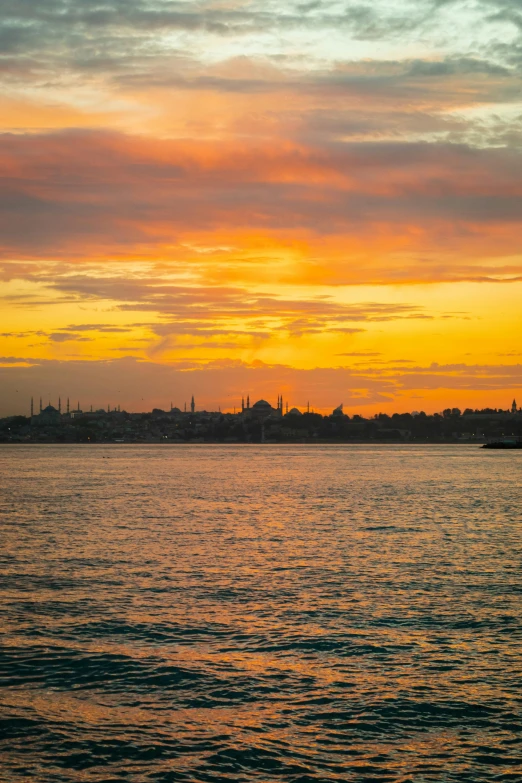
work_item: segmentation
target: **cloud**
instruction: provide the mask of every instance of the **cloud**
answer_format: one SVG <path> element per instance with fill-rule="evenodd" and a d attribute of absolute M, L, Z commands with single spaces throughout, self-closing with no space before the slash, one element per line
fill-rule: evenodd
<path fill-rule="evenodd" d="M 216 269 L 220 259 L 190 252 L 186 247 L 206 235 L 226 239 L 223 244 L 235 247 L 239 232 L 258 232 L 285 242 L 299 235 L 313 246 L 335 238 L 346 247 L 346 261 L 319 262 L 330 271 L 342 268 L 343 283 L 378 280 L 380 276 L 396 279 L 495 279 L 503 276 L 476 258 L 486 248 L 493 256 L 518 254 L 518 226 L 522 216 L 522 156 L 509 149 L 473 149 L 465 145 L 414 143 L 342 143 L 320 148 L 294 144 L 277 147 L 146 140 L 119 134 L 71 132 L 26 137 L 3 135 L 0 162 L 3 185 L 0 195 L 0 251 L 5 259 L 62 256 L 67 259 L 124 254 L 173 254 L 180 263 Z M 372 251 L 374 270 L 361 264 L 360 254 L 378 240 L 381 244 L 382 264 Z M 241 265 L 241 250 L 220 253 L 226 266 Z M 441 261 L 447 251 L 460 257 L 458 265 Z M 512 264 L 510 277 L 521 276 L 521 264 Z M 353 263 L 349 263 L 350 246 L 359 243 Z M 74 289 L 75 282 L 60 281 L 61 290 Z M 424 260 L 413 264 L 411 253 L 424 254 Z M 399 247 L 411 255 L 406 264 L 403 253 L 393 257 Z M 111 282 L 95 282 L 99 296 L 100 287 Z M 123 291 L 129 284 L 118 282 Z M 83 296 L 89 284 L 85 279 Z"/>
<path fill-rule="evenodd" d="M 75 332 L 94 332 L 106 334 L 121 333 L 127 333 L 130 331 L 130 327 L 110 325 L 111 324 L 74 324 L 64 327 L 64 331 Z"/>
<path fill-rule="evenodd" d="M 380 352 L 368 351 L 354 351 L 352 352 L 345 352 L 336 354 L 337 356 L 352 357 L 378 357 L 382 355 Z"/>
<path fill-rule="evenodd" d="M 69 341 L 82 342 L 91 342 L 93 338 L 82 336 L 78 334 L 71 332 L 59 331 L 61 332 L 54 332 L 49 334 L 48 337 L 51 342 L 61 343 Z"/>
<path fill-rule="evenodd" d="M 215 65 L 206 65 L 179 58 L 171 69 L 139 70 L 117 76 L 117 86 L 124 88 L 166 88 L 191 91 L 253 95 L 270 94 L 275 101 L 279 95 L 290 95 L 301 104 L 300 111 L 310 115 L 320 105 L 319 115 L 325 110 L 325 100 L 332 100 L 332 109 L 339 113 L 338 98 L 348 101 L 356 123 L 363 125 L 369 111 L 374 110 L 381 119 L 384 106 L 392 113 L 397 110 L 396 100 L 404 100 L 403 117 L 423 109 L 446 110 L 452 106 L 461 106 L 463 101 L 467 104 L 517 102 L 520 88 L 520 76 L 510 65 L 485 57 L 446 56 L 432 59 L 368 60 L 340 60 L 312 70 L 304 69 L 298 64 L 291 66 L 266 57 L 249 57 L 242 55 Z M 426 114 L 426 119 L 436 128 L 437 118 Z M 278 110 L 285 116 L 286 109 L 282 106 Z M 319 103 L 312 98 L 321 98 Z"/>
<path fill-rule="evenodd" d="M 40 358 L 26 357 L 0 356 L 0 366 L 7 365 L 41 365 L 45 363 L 45 360 L 39 359 Z"/>
<path fill-rule="evenodd" d="M 281 392 L 291 405 L 305 405 L 307 400 L 317 409 L 329 411 L 343 399 L 347 412 L 354 413 L 379 405 L 390 411 L 418 408 L 417 397 L 425 400 L 427 410 L 440 410 L 454 400 L 488 400 L 492 405 L 508 404 L 503 398 L 515 392 L 522 382 L 522 365 L 432 365 L 381 370 L 377 368 L 322 368 L 300 370 L 280 364 L 267 365 L 260 362 L 249 364 L 237 361 L 213 361 L 206 364 L 186 360 L 168 364 L 139 361 L 131 357 L 102 361 L 50 361 L 5 357 L 0 360 L 0 380 L 4 392 L 0 408 L 0 416 L 28 410 L 31 396 L 69 397 L 80 399 L 82 405 L 119 404 L 129 410 L 145 410 L 155 407 L 166 407 L 171 401 L 180 406 L 194 394 L 199 408 L 217 409 L 220 404 L 223 410 L 239 405 L 242 395 L 249 392 L 251 399 L 263 397 L 273 400 Z"/>
<path fill-rule="evenodd" d="M 47 333 L 41 330 L 31 330 L 27 331 L 11 332 L 6 332 L 0 333 L 0 337 L 6 338 L 15 339 L 25 338 L 35 336 L 47 336 Z"/>
<path fill-rule="evenodd" d="M 6 332 L 0 333 L 0 337 L 12 339 L 25 339 L 33 337 L 43 337 L 48 339 L 53 342 L 80 341 L 91 341 L 95 338 L 83 336 L 82 332 L 111 333 L 128 333 L 132 328 L 120 327 L 112 327 L 108 325 L 92 324 L 86 324 L 82 325 L 73 325 L 66 327 L 61 327 L 54 331 L 50 332 L 43 330 L 28 330 L 13 332 Z"/>
<path fill-rule="evenodd" d="M 59 326 L 51 331 L 37 330 L 4 333 L 4 337 L 31 338 L 37 336 L 56 344 L 91 342 L 95 356 L 106 350 L 101 336 L 121 337 L 117 350 L 130 350 L 138 336 L 148 357 L 165 355 L 175 351 L 207 348 L 256 352 L 267 345 L 308 337 L 351 336 L 363 334 L 373 325 L 432 320 L 434 315 L 425 311 L 421 305 L 409 302 L 387 302 L 372 300 L 360 302 L 342 301 L 332 294 L 287 296 L 236 286 L 181 285 L 160 277 L 105 277 L 94 274 L 72 275 L 68 269 L 64 274 L 44 275 L 32 279 L 33 286 L 38 279 L 50 308 L 53 301 L 61 302 L 63 293 L 71 294 L 78 307 L 82 302 L 96 308 L 98 302 L 114 312 L 150 315 L 150 320 L 133 321 L 115 326 L 105 323 L 73 324 Z"/>
<path fill-rule="evenodd" d="M 219 286 L 211 287 L 174 285 L 156 278 L 134 279 L 111 278 L 82 275 L 43 279 L 47 287 L 59 293 L 66 292 L 87 300 L 111 300 L 121 311 L 146 312 L 168 319 L 158 323 L 138 324 L 162 338 L 173 335 L 212 336 L 236 336 L 262 340 L 281 332 L 295 336 L 330 333 L 355 334 L 364 330 L 359 324 L 388 322 L 407 319 L 425 319 L 434 317 L 424 312 L 421 306 L 408 303 L 389 303 L 372 301 L 352 304 L 340 302 L 331 296 L 287 298 L 266 293 L 254 293 L 245 288 Z M 99 325 L 86 325 L 83 329 L 71 325 L 50 336 L 56 342 L 79 338 L 76 333 L 84 330 L 105 332 L 114 330 L 99 329 Z"/>
<path fill-rule="evenodd" d="M 181 2 L 174 0 L 105 0 L 103 4 L 79 3 L 74 0 L 3 0 L 0 4 L 0 44 L 3 54 L 0 64 L 6 77 L 47 85 L 81 81 L 105 80 L 113 85 L 140 84 L 149 86 L 177 82 L 190 88 L 237 91 L 266 89 L 262 80 L 224 79 L 212 73 L 215 63 L 249 52 L 255 59 L 263 57 L 284 68 L 297 67 L 303 82 L 312 82 L 311 72 L 326 63 L 333 64 L 363 42 L 399 52 L 422 39 L 430 40 L 433 52 L 450 51 L 455 60 L 461 60 L 459 71 L 472 68 L 478 50 L 487 50 L 486 42 L 494 40 L 499 20 L 517 26 L 519 15 L 514 4 L 471 4 L 464 9 L 460 3 L 418 0 L 414 3 L 391 3 L 384 0 L 305 3 L 288 0 L 276 3 L 259 0 L 230 4 L 200 0 Z M 447 70 L 419 66 L 417 75 L 449 75 Z M 469 30 L 479 30 L 482 34 L 472 39 Z"/>

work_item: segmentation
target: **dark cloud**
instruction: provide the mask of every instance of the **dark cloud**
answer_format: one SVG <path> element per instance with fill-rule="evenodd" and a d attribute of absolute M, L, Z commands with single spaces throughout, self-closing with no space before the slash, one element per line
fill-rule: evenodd
<path fill-rule="evenodd" d="M 71 341 L 80 342 L 90 342 L 96 338 L 83 335 L 84 332 L 93 332 L 97 334 L 110 333 L 128 333 L 132 331 L 132 327 L 113 327 L 108 325 L 98 324 L 85 324 L 83 325 L 71 325 L 67 327 L 61 327 L 54 331 L 50 332 L 43 330 L 31 330 L 0 333 L 0 337 L 12 339 L 24 339 L 37 337 L 41 337 L 55 343 L 62 343 Z"/>
<path fill-rule="evenodd" d="M 441 42 L 453 32 L 453 10 L 459 3 L 422 0 L 409 5 L 360 2 L 331 3 L 326 1 L 304 4 L 290 1 L 270 3 L 259 0 L 235 5 L 199 0 L 180 2 L 173 0 L 106 0 L 102 3 L 82 2 L 75 0 L 0 0 L 0 50 L 3 54 L 5 73 L 40 79 L 53 73 L 60 80 L 68 73 L 106 73 L 108 77 L 125 75 L 144 81 L 157 79 L 160 72 L 173 69 L 163 67 L 173 58 L 178 58 L 177 66 L 193 68 L 195 51 L 205 51 L 205 36 L 216 36 L 227 41 L 262 35 L 286 35 L 296 32 L 322 32 L 326 39 L 334 31 L 343 30 L 348 38 L 373 42 L 398 40 L 413 34 L 438 38 Z M 516 24 L 519 17 L 515 6 L 507 4 L 487 5 L 478 13 L 481 25 L 486 26 L 496 18 L 505 17 Z M 226 82 L 227 89 L 242 90 L 260 88 L 256 82 L 248 84 L 239 79 Z M 272 56 L 284 60 L 286 55 L 283 41 L 280 53 Z M 205 86 L 217 88 L 219 84 L 209 81 Z"/>
<path fill-rule="evenodd" d="M 5 28 L 28 35 L 38 29 L 78 31 L 84 34 L 110 30 L 114 33 L 149 34 L 161 31 L 206 31 L 219 34 L 239 34 L 295 28 L 318 27 L 334 28 L 340 25 L 352 31 L 357 37 L 373 39 L 413 29 L 428 22 L 443 4 L 419 0 L 414 11 L 389 4 L 387 14 L 373 4 L 360 2 L 346 2 L 343 6 L 324 1 L 311 4 L 294 3 L 289 0 L 275 4 L 258 0 L 237 5 L 194 0 L 190 2 L 177 2 L 173 0 L 105 0 L 102 4 L 87 2 L 78 3 L 73 0 L 1 0 L 0 12 Z"/>
<path fill-rule="evenodd" d="M 251 2 L 231 5 L 215 2 L 176 2 L 172 0 L 106 0 L 102 3 L 67 0 L 0 0 L 0 73 L 6 79 L 18 79 L 24 88 L 38 84 L 41 96 L 60 86 L 75 90 L 101 86 L 126 100 L 129 92 L 156 88 L 229 94 L 230 100 L 241 100 L 242 96 L 262 96 L 265 102 L 273 95 L 285 96 L 284 107 L 256 109 L 256 124 L 247 131 L 251 135 L 271 134 L 328 142 L 332 136 L 360 135 L 370 138 L 406 138 L 436 135 L 477 146 L 520 145 L 521 127 L 517 119 L 488 124 L 475 117 L 452 116 L 447 109 L 519 102 L 522 58 L 512 43 L 501 44 L 493 32 L 487 45 L 457 43 L 452 47 L 435 45 L 433 37 L 446 28 L 449 35 L 459 26 L 456 1 L 420 0 L 416 4 L 348 2 L 343 3 Z M 387 44 L 413 34 L 431 41 L 430 57 L 379 60 L 377 45 L 373 56 L 354 61 L 349 44 L 352 38 Z M 484 30 L 500 14 L 516 13 L 516 4 L 485 1 L 474 9 L 477 29 Z M 325 55 L 320 45 L 316 54 L 309 50 L 306 34 L 327 38 L 339 30 L 347 37 L 347 54 L 333 47 L 331 57 Z M 209 50 L 208 35 L 220 36 L 211 46 L 221 56 L 209 59 L 200 54 Z M 285 35 L 295 32 L 306 37 L 286 40 Z M 246 130 L 235 128 L 230 131 L 243 136 Z M 28 197 L 19 194 L 22 209 Z M 252 54 L 236 55 L 241 49 Z"/>
<path fill-rule="evenodd" d="M 39 365 L 44 364 L 46 360 L 30 357 L 22 357 L 4 356 L 0 356 L 0 366 L 5 365 Z"/>
<path fill-rule="evenodd" d="M 28 331 L 8 332 L 0 333 L 0 337 L 12 339 L 14 338 L 17 339 L 38 336 L 47 336 L 47 333 L 41 330 L 34 331 L 33 329 Z"/>
<path fill-rule="evenodd" d="M 57 332 L 49 333 L 48 337 L 51 342 L 60 343 L 71 341 L 80 342 L 90 342 L 93 338 L 86 337 L 72 332 L 61 331 Z"/>
<path fill-rule="evenodd" d="M 383 355 L 379 352 L 369 351 L 353 351 L 351 352 L 345 352 L 336 354 L 337 356 L 352 357 L 378 357 Z"/>
<path fill-rule="evenodd" d="M 159 337 L 191 335 L 211 337 L 232 336 L 262 339 L 268 339 L 271 334 L 269 330 L 261 331 L 253 329 L 215 328 L 211 325 L 205 326 L 201 325 L 201 320 L 189 321 L 184 321 L 177 318 L 176 322 L 160 323 L 150 324 L 150 330 Z M 209 313 L 209 320 L 212 318 Z"/>
<path fill-rule="evenodd" d="M 240 349 L 245 347 L 245 343 L 228 341 L 220 342 L 203 341 L 201 342 L 196 342 L 190 343 L 186 342 L 170 343 L 169 347 L 171 348 L 178 347 L 180 350 L 207 349 L 225 350 L 230 349 Z M 208 361 L 208 359 L 198 359 L 198 361 Z M 193 357 L 191 361 L 194 361 Z"/>
<path fill-rule="evenodd" d="M 259 147 L 221 148 L 210 167 L 205 160 L 206 146 L 187 146 L 182 143 L 138 140 L 116 134 L 69 132 L 28 137 L 3 135 L 0 163 L 3 184 L 0 194 L 0 242 L 4 256 L 55 253 L 72 242 L 78 251 L 83 243 L 100 242 L 107 252 L 163 241 L 167 224 L 170 241 L 183 230 L 214 231 L 229 226 L 275 230 L 303 227 L 319 234 L 364 233 L 378 223 L 427 225 L 442 220 L 447 227 L 465 224 L 517 224 L 522 217 L 521 193 L 522 156 L 507 149 L 473 149 L 465 145 L 387 142 L 330 144 L 327 148 L 276 150 Z"/>
<path fill-rule="evenodd" d="M 75 324 L 65 327 L 64 331 L 75 332 L 86 332 L 108 333 L 108 334 L 115 333 L 128 333 L 131 329 L 128 327 L 116 326 L 108 324 Z"/>

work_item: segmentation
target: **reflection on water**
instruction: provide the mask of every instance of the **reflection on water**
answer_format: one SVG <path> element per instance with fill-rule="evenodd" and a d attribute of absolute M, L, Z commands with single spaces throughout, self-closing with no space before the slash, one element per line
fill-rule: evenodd
<path fill-rule="evenodd" d="M 245 781 L 521 781 L 521 569 L 520 452 L 486 453 L 474 446 L 277 446 L 200 446 L 173 447 L 77 446 L 5 446 L 0 448 L 2 564 L 0 585 L 4 635 L 0 670 L 3 762 L 2 781 Z"/>

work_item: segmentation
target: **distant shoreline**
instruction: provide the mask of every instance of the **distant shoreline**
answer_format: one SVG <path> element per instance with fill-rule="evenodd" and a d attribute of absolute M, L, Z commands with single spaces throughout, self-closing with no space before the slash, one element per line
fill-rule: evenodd
<path fill-rule="evenodd" d="M 80 442 L 73 442 L 53 441 L 41 442 L 29 441 L 25 442 L 15 441 L 0 441 L 0 446 L 85 446 L 89 447 L 98 446 L 128 447 L 156 446 L 166 447 L 183 446 L 228 446 L 235 447 L 240 446 L 244 447 L 259 446 L 298 446 L 302 445 L 311 446 L 319 445 L 346 446 L 353 445 L 400 446 L 439 445 L 457 446 L 470 445 L 481 447 L 485 444 L 483 440 L 448 440 L 444 441 L 434 440 L 412 440 L 408 441 L 392 440 L 353 440 L 348 441 L 320 440 L 315 440 L 290 441 L 246 442 L 200 441 L 160 441 L 140 442 L 132 441 L 120 443 L 112 441 Z"/>

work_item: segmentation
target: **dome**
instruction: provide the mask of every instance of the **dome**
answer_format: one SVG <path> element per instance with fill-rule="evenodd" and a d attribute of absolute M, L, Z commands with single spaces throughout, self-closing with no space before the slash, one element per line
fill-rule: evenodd
<path fill-rule="evenodd" d="M 258 411 L 268 410 L 272 410 L 272 406 L 266 401 L 264 400 L 260 400 L 253 404 L 252 409 Z"/>
<path fill-rule="evenodd" d="M 45 413 L 49 414 L 54 413 L 58 413 L 58 410 L 51 405 L 49 405 L 45 407 L 42 412 Z"/>
<path fill-rule="evenodd" d="M 290 409 L 289 414 L 293 415 L 297 415 L 301 416 L 302 414 L 301 412 L 298 408 L 294 407 Z"/>

